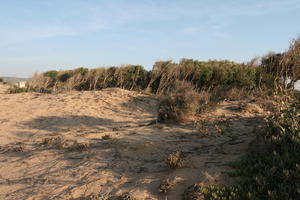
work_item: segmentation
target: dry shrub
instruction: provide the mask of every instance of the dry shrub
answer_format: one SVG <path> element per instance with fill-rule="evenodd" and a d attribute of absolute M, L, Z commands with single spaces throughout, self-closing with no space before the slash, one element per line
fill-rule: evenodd
<path fill-rule="evenodd" d="M 85 197 L 81 197 L 69 199 L 72 200 L 112 200 L 111 195 L 101 194 L 92 194 Z"/>
<path fill-rule="evenodd" d="M 263 109 L 267 112 L 274 113 L 278 112 L 280 109 L 281 105 L 280 105 L 281 103 L 276 101 L 273 99 L 260 98 L 257 100 L 257 104 Z"/>
<path fill-rule="evenodd" d="M 166 157 L 165 162 L 168 167 L 172 169 L 175 169 L 183 166 L 183 160 L 181 154 L 181 152 L 180 151 L 176 151 L 171 153 Z"/>
<path fill-rule="evenodd" d="M 25 147 L 23 146 L 16 146 L 18 147 L 14 147 L 8 151 L 12 152 L 24 152 L 25 151 Z"/>
<path fill-rule="evenodd" d="M 128 193 L 124 193 L 126 194 L 123 194 L 120 196 L 115 199 L 117 200 L 137 200 Z"/>
<path fill-rule="evenodd" d="M 240 100 L 251 96 L 252 92 L 251 90 L 247 90 L 241 87 L 223 86 L 219 87 L 218 87 L 210 91 L 211 95 L 211 102 L 218 102 L 224 100 L 229 100 L 231 101 Z"/>
<path fill-rule="evenodd" d="M 48 137 L 50 138 L 45 138 L 38 144 L 43 147 L 47 147 L 56 148 L 60 150 L 73 151 L 77 151 L 81 152 L 89 150 L 90 147 L 89 144 L 83 143 L 78 143 L 77 141 L 71 140 L 65 140 L 61 137 Z"/>
<path fill-rule="evenodd" d="M 51 137 L 47 138 L 43 138 L 43 139 L 40 143 L 39 145 L 42 146 L 47 147 L 51 146 L 55 146 L 56 147 L 61 145 L 63 141 L 64 140 L 60 137 Z"/>
<path fill-rule="evenodd" d="M 241 105 L 241 108 L 243 112 L 248 113 L 263 114 L 264 112 L 264 111 L 259 105 L 250 103 L 245 103 Z"/>
<path fill-rule="evenodd" d="M 26 149 L 23 143 L 19 142 L 15 143 L 11 145 L 8 145 L 2 148 L 5 154 L 6 153 L 20 153 L 25 151 Z"/>
<path fill-rule="evenodd" d="M 159 190 L 157 190 L 161 193 L 166 193 L 173 189 L 177 183 L 184 181 L 184 179 L 180 177 L 176 177 L 178 176 L 175 177 L 170 179 L 167 179 L 163 180 L 159 187 Z"/>
<path fill-rule="evenodd" d="M 105 135 L 103 135 L 102 138 L 103 140 L 107 140 L 111 139 L 111 136 L 107 134 Z"/>
<path fill-rule="evenodd" d="M 163 181 L 159 187 L 159 192 L 162 193 L 166 193 L 174 187 L 174 183 L 172 182 L 168 179 L 167 179 Z"/>
<path fill-rule="evenodd" d="M 15 146 L 9 147 L 4 151 L 7 152 L 16 152 L 16 153 L 20 152 L 24 152 L 25 151 L 25 147 L 21 145 L 19 146 Z"/>
<path fill-rule="evenodd" d="M 299 66 L 300 62 L 300 36 L 298 39 L 292 40 L 289 49 L 285 52 L 278 54 L 274 53 L 270 53 L 263 57 L 261 61 L 262 62 L 261 66 L 263 74 L 269 74 L 273 78 L 271 78 L 273 86 L 275 91 L 281 93 L 286 91 L 284 90 L 293 90 L 297 81 L 300 80 L 300 70 Z M 264 82 L 264 80 L 261 81 Z"/>
<path fill-rule="evenodd" d="M 243 99 L 252 95 L 252 91 L 248 91 L 242 88 L 228 86 L 224 87 L 219 87 L 209 90 L 202 90 L 198 93 L 195 88 L 191 83 L 184 81 L 176 81 L 173 85 L 169 86 L 167 90 L 165 95 L 161 97 L 159 104 L 158 113 L 158 122 L 174 122 L 185 121 L 193 118 L 197 113 L 201 112 L 215 109 L 217 105 L 220 101 L 227 100 L 239 100 Z"/>
<path fill-rule="evenodd" d="M 221 92 L 220 97 L 224 99 L 233 101 L 238 100 L 244 99 L 245 97 L 249 97 L 249 94 L 247 94 L 247 90 L 246 92 L 244 88 L 239 88 L 235 87 L 231 88 L 227 89 L 228 88 L 223 89 L 223 95 Z"/>
<path fill-rule="evenodd" d="M 213 93 L 209 92 L 210 91 L 206 91 L 202 90 L 204 91 L 199 92 L 199 98 L 198 109 L 197 109 L 199 113 L 202 112 L 212 110 L 214 109 L 219 101 L 219 100 L 214 99 Z"/>
<path fill-rule="evenodd" d="M 74 144 L 71 144 L 73 145 L 67 147 L 66 150 L 71 151 L 83 152 L 88 150 L 90 149 L 90 145 L 85 143 L 80 143 L 74 142 Z"/>
<path fill-rule="evenodd" d="M 192 117 L 197 113 L 199 101 L 199 95 L 191 84 L 187 82 L 183 81 L 176 81 L 171 89 L 170 87 L 169 90 L 168 94 L 164 95 L 161 99 L 159 103 L 158 114 L 158 122 L 174 122 L 183 121 Z"/>
<path fill-rule="evenodd" d="M 45 92 L 43 91 L 48 90 L 49 87 L 52 87 L 52 79 L 50 77 L 46 77 L 42 75 L 36 73 L 27 81 L 29 88 L 37 92 Z"/>

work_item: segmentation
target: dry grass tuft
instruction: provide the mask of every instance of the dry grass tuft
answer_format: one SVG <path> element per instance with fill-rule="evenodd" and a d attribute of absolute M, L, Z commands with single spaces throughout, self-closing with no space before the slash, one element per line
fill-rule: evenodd
<path fill-rule="evenodd" d="M 175 151 L 177 152 L 173 152 L 169 154 L 165 160 L 166 165 L 170 168 L 173 169 L 179 168 L 183 166 L 183 162 L 182 158 L 181 153 L 180 151 Z"/>

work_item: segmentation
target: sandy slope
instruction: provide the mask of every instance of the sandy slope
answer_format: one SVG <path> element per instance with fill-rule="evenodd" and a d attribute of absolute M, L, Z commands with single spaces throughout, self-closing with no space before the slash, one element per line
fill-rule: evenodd
<path fill-rule="evenodd" d="M 128 193 L 132 197 L 139 199 L 166 199 L 173 200 L 180 199 L 185 189 L 194 183 L 230 185 L 231 181 L 223 172 L 229 169 L 227 163 L 236 159 L 245 153 L 249 143 L 254 139 L 256 126 L 262 122 L 262 110 L 253 103 L 244 106 L 237 102 L 223 102 L 215 112 L 200 115 L 198 124 L 183 124 L 173 125 L 155 124 L 156 108 L 157 100 L 153 97 L 135 92 L 118 89 L 107 89 L 102 91 L 88 92 L 73 92 L 58 94 L 42 94 L 34 93 L 12 94 L 4 94 L 4 88 L 0 90 L 0 199 L 18 200 L 23 199 L 91 199 L 90 195 L 97 194 L 100 199 L 116 198 Z M 176 169 L 169 169 L 164 161 L 167 155 L 175 151 L 182 151 L 183 167 Z M 159 193 L 159 186 L 166 179 L 174 183 L 175 187 L 166 193 Z"/>

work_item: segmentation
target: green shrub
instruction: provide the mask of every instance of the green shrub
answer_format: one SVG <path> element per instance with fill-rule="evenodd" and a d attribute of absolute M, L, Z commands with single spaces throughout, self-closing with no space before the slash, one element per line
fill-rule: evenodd
<path fill-rule="evenodd" d="M 27 92 L 31 91 L 27 88 L 22 88 L 12 87 L 8 89 L 8 94 L 12 94 L 21 93 Z"/>
<path fill-rule="evenodd" d="M 155 94 L 167 94 L 175 81 L 185 81 L 189 83 L 198 91 L 213 91 L 217 88 L 239 88 L 249 90 L 272 88 L 274 84 L 274 79 L 272 74 L 268 74 L 266 70 L 248 65 L 231 62 L 226 60 L 222 61 L 211 60 L 206 62 L 190 59 L 182 59 L 178 64 L 171 61 L 160 61 L 155 63 L 152 70 L 148 71 L 139 65 L 129 65 L 118 67 L 101 68 L 90 70 L 86 68 L 79 68 L 67 71 L 50 71 L 46 72 L 41 76 L 36 74 L 29 82 L 29 86 L 37 90 L 44 88 L 57 91 L 74 89 L 79 90 L 92 90 L 113 87 L 118 87 L 130 90 L 142 90 L 146 89 Z"/>
<path fill-rule="evenodd" d="M 211 60 L 207 62 L 203 62 L 195 60 L 189 59 L 182 59 L 179 64 L 174 63 L 170 61 L 162 61 L 155 63 L 154 67 L 151 73 L 151 79 L 148 88 L 150 88 L 153 93 L 160 94 L 165 93 L 173 82 L 177 80 L 181 81 L 185 81 L 189 82 L 195 86 L 196 90 L 200 91 L 205 90 L 211 90 L 215 88 L 225 87 L 225 86 L 245 88 L 250 89 L 254 89 L 257 87 L 258 79 L 257 73 L 258 69 L 257 67 L 249 66 L 244 64 L 240 64 L 232 62 L 226 60 L 222 61 Z"/>
<path fill-rule="evenodd" d="M 117 80 L 116 81 L 116 87 L 119 87 L 130 90 L 142 90 L 146 88 L 148 84 L 149 80 L 149 74 L 142 66 L 138 65 L 129 65 L 127 66 L 119 67 L 116 71 L 114 75 Z"/>
<path fill-rule="evenodd" d="M 65 72 L 60 75 L 59 76 L 58 78 L 60 80 L 58 81 L 65 82 L 72 76 L 72 73 L 67 71 L 68 72 Z"/>
<path fill-rule="evenodd" d="M 54 70 L 50 70 L 52 71 L 45 72 L 43 75 L 44 77 L 48 77 L 52 79 L 56 79 L 58 75 L 58 71 Z"/>
<path fill-rule="evenodd" d="M 80 67 L 82 68 L 78 68 L 74 70 L 74 74 L 78 73 L 83 76 L 87 74 L 89 70 L 90 69 L 86 68 Z"/>
<path fill-rule="evenodd" d="M 222 188 L 214 186 L 209 186 L 205 187 L 200 185 L 201 184 L 194 184 L 185 190 L 183 196 L 182 200 L 242 200 L 244 199 L 240 199 L 239 192 L 239 188 L 237 187 L 222 187 Z"/>

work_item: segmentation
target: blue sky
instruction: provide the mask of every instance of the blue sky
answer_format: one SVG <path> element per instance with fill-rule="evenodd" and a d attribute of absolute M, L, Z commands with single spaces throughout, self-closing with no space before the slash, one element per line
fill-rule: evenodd
<path fill-rule="evenodd" d="M 264 55 L 270 51 L 281 52 L 288 48 L 290 40 L 299 36 L 300 32 L 300 0 L 171 0 L 17 0 L 0 0 L 0 76 L 12 76 L 27 77 L 36 72 L 40 72 L 52 69 L 71 69 L 77 67 L 95 67 L 128 64 L 142 64 L 149 70 L 155 61 L 171 59 L 177 61 L 183 58 L 192 58 L 201 60 L 216 59 L 228 59 L 239 62 L 247 61 L 256 56 Z"/>

